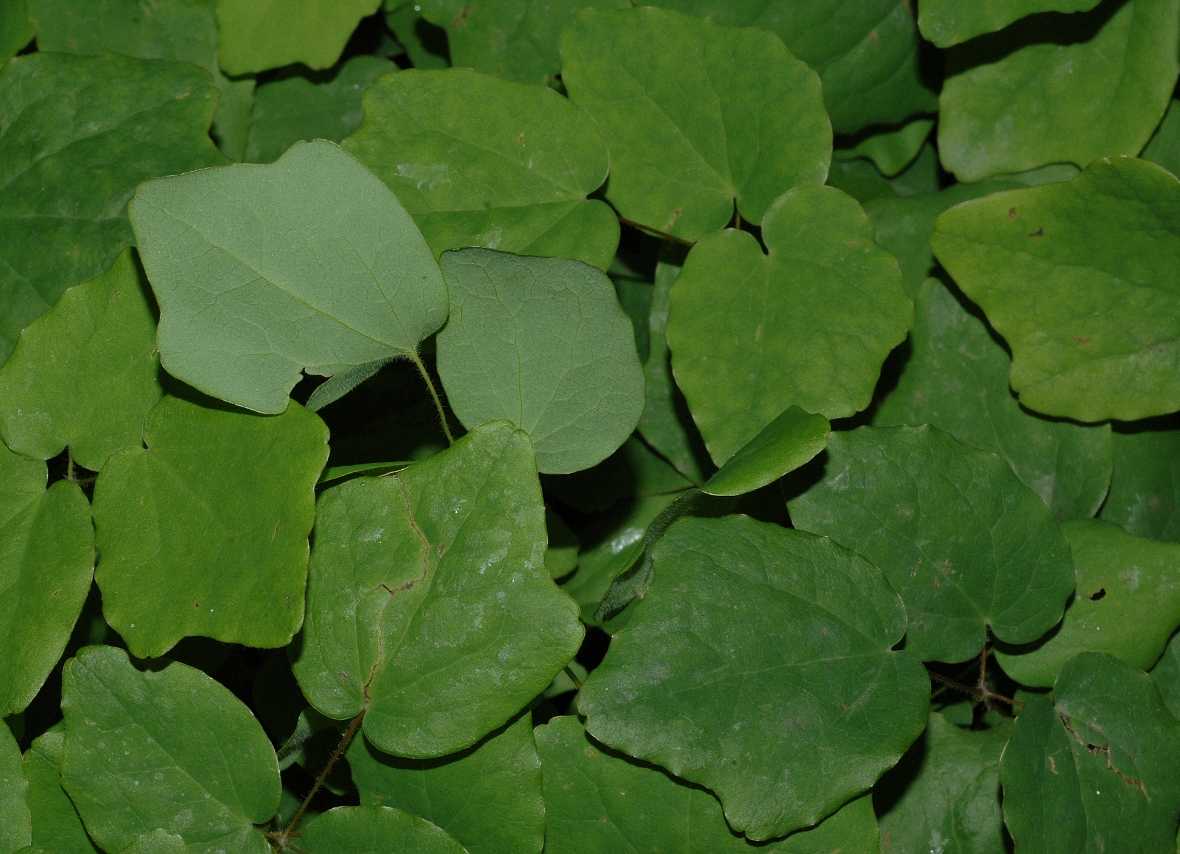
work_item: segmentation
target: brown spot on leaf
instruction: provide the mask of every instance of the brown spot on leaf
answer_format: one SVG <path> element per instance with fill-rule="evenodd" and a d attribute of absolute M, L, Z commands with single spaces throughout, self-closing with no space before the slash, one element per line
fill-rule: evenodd
<path fill-rule="evenodd" d="M 1083 347 L 1088 346 L 1090 342 L 1090 338 L 1087 336 L 1074 336 L 1073 339 L 1078 345 Z"/>
<path fill-rule="evenodd" d="M 1039 227 L 1034 230 L 1027 235 L 1031 238 L 1039 238 L 1044 236 L 1044 231 L 1043 227 Z"/>
<path fill-rule="evenodd" d="M 452 28 L 461 28 L 465 26 L 469 18 L 472 11 L 472 6 L 469 4 L 462 7 L 451 23 Z"/>
<path fill-rule="evenodd" d="M 1014 207 L 1010 207 L 1008 210 L 1008 219 L 1012 220 L 1016 219 L 1018 215 L 1017 209 Z"/>

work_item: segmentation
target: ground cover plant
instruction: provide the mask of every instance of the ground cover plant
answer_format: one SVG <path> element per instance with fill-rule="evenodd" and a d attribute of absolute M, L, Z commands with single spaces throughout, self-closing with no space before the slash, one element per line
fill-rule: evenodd
<path fill-rule="evenodd" d="M 1180 812 L 1180 482 L 1180 0 L 651 0 L 285 0 L 3 0 L 0 24 L 0 852 L 467 852 L 471 854 L 1176 852 Z"/>

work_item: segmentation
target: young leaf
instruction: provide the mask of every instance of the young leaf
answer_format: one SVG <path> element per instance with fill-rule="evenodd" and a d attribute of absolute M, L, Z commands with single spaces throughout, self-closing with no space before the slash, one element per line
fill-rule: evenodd
<path fill-rule="evenodd" d="M 405 760 L 382 754 L 363 739 L 355 739 L 346 754 L 363 806 L 393 806 L 433 822 L 460 842 L 470 854 L 539 854 L 545 842 L 546 813 L 541 791 L 541 765 L 533 739 L 531 716 L 527 711 L 515 721 L 465 752 L 437 760 Z"/>
<path fill-rule="evenodd" d="M 364 96 L 365 119 L 359 130 L 345 141 L 345 147 L 377 174 L 395 193 L 417 223 L 436 255 L 448 249 L 479 246 L 522 254 L 576 258 L 605 270 L 618 243 L 618 222 L 602 201 L 585 199 L 607 179 L 607 150 L 591 117 L 568 100 L 546 88 L 509 82 L 465 69 L 441 71 L 409 71 L 390 76 L 374 84 Z"/>
<path fill-rule="evenodd" d="M 667 333 L 674 373 L 714 461 L 720 466 L 791 405 L 830 418 L 849 416 L 868 406 L 885 355 L 904 339 L 913 312 L 903 291 L 897 261 L 873 242 L 871 223 L 857 203 L 840 191 L 827 187 L 798 189 L 782 196 L 767 213 L 762 234 L 770 253 L 764 255 L 752 234 L 732 229 L 711 235 L 692 248 L 672 292 Z"/>
<path fill-rule="evenodd" d="M 69 446 L 74 462 L 98 472 L 113 452 L 141 444 L 144 419 L 163 394 L 159 381 L 154 311 L 138 267 L 129 250 L 121 254 L 109 270 L 90 281 L 66 291 L 55 307 L 22 331 L 13 355 L 0 368 L 0 435 L 11 449 L 28 456 L 48 460 Z"/>
<path fill-rule="evenodd" d="M 380 852 L 384 854 L 465 854 L 466 849 L 443 830 L 426 820 L 405 812 L 385 806 L 336 807 L 310 820 L 301 830 L 298 841 L 298 849 L 305 854 L 338 854 L 342 852 Z"/>
<path fill-rule="evenodd" d="M 23 757 L 22 770 L 28 785 L 26 800 L 32 820 L 32 847 L 54 854 L 92 854 L 96 851 L 87 834 L 73 804 L 62 787 L 61 772 L 65 734 L 63 725 L 59 723 L 34 740 Z"/>
<path fill-rule="evenodd" d="M 1110 490 L 1100 514 L 1101 519 L 1114 523 L 1139 536 L 1164 540 L 1180 540 L 1180 430 L 1143 428 L 1135 431 L 1116 430 L 1113 434 L 1114 463 Z"/>
<path fill-rule="evenodd" d="M 728 224 L 736 207 L 744 219 L 759 224 L 774 199 L 793 186 L 823 184 L 831 156 L 831 127 L 823 105 L 819 78 L 809 67 L 795 58 L 773 34 L 761 30 L 723 27 L 665 10 L 646 7 L 614 11 L 583 10 L 563 36 L 562 80 L 575 103 L 585 108 L 602 128 L 610 150 L 611 176 L 606 195 L 622 216 L 658 231 L 691 241 Z"/>
<path fill-rule="evenodd" d="M 644 404 L 643 378 L 630 322 L 620 307 L 609 279 L 599 271 L 577 261 L 523 257 L 479 249 L 446 253 L 441 261 L 451 300 L 450 320 L 437 337 L 437 366 L 449 401 L 458 419 L 469 429 L 494 420 L 505 419 L 529 434 L 536 453 L 539 472 L 568 473 L 591 467 L 612 454 L 635 428 Z"/>
<path fill-rule="evenodd" d="M 730 827 L 758 841 L 813 825 L 869 786 L 896 761 L 925 726 L 929 680 L 915 657 L 890 651 L 905 632 L 905 610 L 876 568 L 831 541 L 738 516 L 721 519 L 683 519 L 674 524 L 654 548 L 654 580 L 626 626 L 613 640 L 605 661 L 589 676 L 577 700 L 593 737 L 634 757 L 658 763 L 677 776 L 712 789 L 720 798 Z"/>
<path fill-rule="evenodd" d="M 302 623 L 309 534 L 314 519 L 314 486 L 327 457 L 327 431 L 320 419 L 296 404 L 276 418 L 205 406 L 166 396 L 149 415 L 144 432 L 145 448 L 128 449 L 112 457 L 96 482 L 94 500 L 96 536 L 101 559 L 95 577 L 103 595 L 103 614 L 137 657 L 161 656 L 183 637 L 196 635 L 259 647 L 279 647 L 288 644 Z"/>
<path fill-rule="evenodd" d="M 1049 12 L 1071 13 L 1088 11 L 1098 5 L 1101 0 L 991 0 L 979 3 L 964 3 L 959 0 L 926 0 L 918 9 L 918 25 L 924 37 L 939 47 L 946 48 L 977 36 L 1001 30 L 1019 19 L 1035 14 Z"/>
<path fill-rule="evenodd" d="M 37 694 L 61 656 L 89 591 L 94 561 L 94 539 L 88 503 L 79 486 L 72 481 L 59 481 L 46 490 L 47 468 L 43 462 L 17 456 L 0 443 L 0 591 L 4 591 L 0 603 L 0 719 L 26 708 Z"/>
<path fill-rule="evenodd" d="M 1180 723 L 1168 712 L 1149 676 L 1109 656 L 1086 652 L 1068 662 L 1058 677 L 1053 698 L 1030 697 L 1017 720 L 1014 734 L 1003 754 L 1001 769 L 1005 822 L 1018 849 L 1052 854 L 1095 853 L 1105 851 L 1171 851 L 1176 841 L 1176 816 L 1180 809 L 1180 780 L 1174 771 L 1180 764 Z"/>
<path fill-rule="evenodd" d="M 828 420 L 793 406 L 772 421 L 727 461 L 700 489 L 707 494 L 717 496 L 736 496 L 757 490 L 773 482 L 789 472 L 801 467 L 825 449 L 830 431 Z"/>
<path fill-rule="evenodd" d="M 429 758 L 465 749 L 504 723 L 532 699 L 575 654 L 584 635 L 573 602 L 556 588 L 543 566 L 545 546 L 544 509 L 528 437 L 502 421 L 477 428 L 450 448 L 397 474 L 381 478 L 357 478 L 322 493 L 308 589 L 308 608 L 301 648 L 292 668 L 306 697 L 319 712 L 341 720 L 365 711 L 364 733 L 377 748 L 394 755 Z"/>
<path fill-rule="evenodd" d="M 730 830 L 715 796 L 703 789 L 680 782 L 658 768 L 640 764 L 603 748 L 588 737 L 575 716 L 556 717 L 535 732 L 545 771 L 543 776 L 547 817 L 546 851 L 555 854 L 599 854 L 610 851 L 665 851 L 680 854 L 732 854 L 762 850 L 775 854 L 814 854 L 821 851 L 879 851 L 877 828 L 869 798 L 854 800 L 820 825 L 754 849 L 743 837 Z"/>
<path fill-rule="evenodd" d="M 1091 520 L 1068 522 L 1062 528 L 1073 554 L 1078 589 L 1059 629 L 1046 639 L 1026 649 L 998 650 L 995 657 L 1006 673 L 1025 686 L 1051 687 L 1065 663 L 1081 652 L 1104 652 L 1140 669 L 1150 668 L 1160 656 L 1173 632 L 1180 624 L 1180 585 L 1177 581 L 1177 568 L 1180 564 L 1180 544 L 1157 542 L 1132 536 L 1112 524 Z"/>
<path fill-rule="evenodd" d="M 936 256 L 1012 349 L 1011 385 L 1024 404 L 1043 413 L 1086 421 L 1141 418 L 1180 410 L 1180 374 L 1174 368 L 1180 357 L 1180 285 L 1175 274 L 1180 265 L 1180 180 L 1159 167 L 1137 159 L 1098 160 L 1072 181 L 1001 193 L 957 206 L 938 217 L 932 242 Z"/>
<path fill-rule="evenodd" d="M 878 131 L 862 137 L 852 146 L 835 150 L 834 156 L 841 159 L 865 158 L 871 161 L 885 177 L 893 177 L 914 161 L 934 126 L 934 120 L 929 118 L 918 118 L 884 131 Z"/>
<path fill-rule="evenodd" d="M 65 787 L 96 844 L 108 850 L 122 851 L 144 834 L 160 829 L 182 836 L 189 852 L 270 852 L 266 839 L 253 825 L 269 820 L 278 807 L 281 788 L 274 750 L 249 710 L 227 689 L 197 669 L 176 662 L 158 671 L 137 671 L 123 651 L 109 647 L 85 647 L 64 666 L 62 705 L 67 730 L 62 776 Z"/>
<path fill-rule="evenodd" d="M 874 561 L 902 596 L 909 619 L 906 650 L 923 660 L 958 661 L 969 659 L 983 647 L 988 627 L 1002 641 L 1013 643 L 1033 642 L 1059 621 L 1075 582 L 1069 547 L 1046 505 L 994 454 L 970 448 L 937 429 L 927 427 L 863 428 L 832 435 L 822 480 L 789 503 L 791 518 L 799 528 L 828 536 Z"/>
<path fill-rule="evenodd" d="M 0 720 L 0 852 L 16 852 L 30 844 L 32 833 L 32 818 L 27 802 L 28 784 L 22 772 L 21 753 L 14 737 L 6 724 Z"/>
<path fill-rule="evenodd" d="M 988 327 L 941 282 L 929 278 L 918 291 L 915 303 L 915 321 L 911 336 L 912 351 L 895 388 L 887 394 L 873 415 L 872 424 L 882 426 L 931 424 L 965 443 L 997 454 L 1005 459 L 1023 483 L 1038 494 L 1059 519 L 1093 517 L 1106 496 L 1111 474 L 1111 442 L 1109 425 L 1087 426 L 1039 417 L 1022 408 L 1008 389 L 1009 359 L 1001 344 L 993 338 Z"/>
<path fill-rule="evenodd" d="M 110 266 L 116 255 L 133 241 L 123 210 L 137 183 L 154 176 L 184 171 L 223 161 L 207 134 L 217 95 L 208 74 L 193 65 L 119 57 L 38 53 L 13 59 L 0 70 L 0 113 L 7 117 L 0 129 L 0 241 L 5 248 L 0 275 L 0 362 L 9 355 L 19 330 L 51 307 L 66 288 L 92 278 Z"/>
<path fill-rule="evenodd" d="M 375 12 L 382 0 L 289 0 L 283 4 L 260 3 L 255 0 L 217 0 L 217 21 L 220 34 L 220 64 L 230 76 L 252 73 L 300 62 L 313 69 L 322 69 L 334 65 L 339 58 L 349 36 L 362 18 Z"/>
<path fill-rule="evenodd" d="M 975 181 L 1002 173 L 1021 172 L 1051 163 L 1068 162 L 1084 167 L 1100 157 L 1137 154 L 1148 141 L 1169 103 L 1178 70 L 1176 36 L 1180 23 L 1180 0 L 1130 0 L 1120 3 L 1106 3 L 1086 14 L 1037 16 L 1015 27 L 1004 40 L 982 40 L 963 47 L 950 58 L 950 74 L 941 92 L 938 146 L 943 165 L 961 181 Z"/>
<path fill-rule="evenodd" d="M 420 341 L 439 328 L 446 316 L 446 289 L 437 266 L 418 229 L 390 191 L 353 158 L 329 141 L 295 144 L 274 165 L 235 165 L 156 180 L 139 187 L 129 209 L 143 263 L 161 308 L 159 342 L 162 365 L 169 373 L 206 393 L 254 411 L 273 415 L 283 411 L 301 370 L 328 376 L 385 358 L 413 356 Z"/>

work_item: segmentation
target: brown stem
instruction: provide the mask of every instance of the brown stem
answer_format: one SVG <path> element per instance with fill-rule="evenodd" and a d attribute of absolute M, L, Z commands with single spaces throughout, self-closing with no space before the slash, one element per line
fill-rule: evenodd
<path fill-rule="evenodd" d="M 408 355 L 411 361 L 415 365 L 429 392 L 437 412 L 442 430 L 449 444 L 454 444 L 454 438 L 450 430 L 446 414 L 440 397 L 429 373 L 417 352 L 411 351 Z"/>
<path fill-rule="evenodd" d="M 281 851 L 285 849 L 292 836 L 296 835 L 296 831 L 310 804 L 315 796 L 323 786 L 329 775 L 345 752 L 359 729 L 364 717 L 364 710 L 351 720 L 324 766 L 316 778 L 312 788 L 301 803 L 288 825 L 281 831 L 272 836 Z"/>
<path fill-rule="evenodd" d="M 951 679 L 933 671 L 929 671 L 929 675 L 936 681 L 946 686 L 973 698 L 977 702 L 986 702 L 995 700 L 1015 708 L 1022 707 L 1022 703 L 1004 695 L 993 692 L 989 689 L 978 686 L 971 686 Z"/>

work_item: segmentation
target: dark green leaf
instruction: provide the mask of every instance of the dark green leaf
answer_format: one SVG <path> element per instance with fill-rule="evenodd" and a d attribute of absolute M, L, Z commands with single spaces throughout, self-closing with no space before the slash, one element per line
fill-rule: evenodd
<path fill-rule="evenodd" d="M 416 0 L 385 0 L 385 18 L 387 26 L 402 46 L 413 67 L 421 69 L 440 69 L 449 66 L 448 57 L 449 53 L 446 31 L 428 22 L 421 14 L 421 4 Z"/>
<path fill-rule="evenodd" d="M 1180 541 L 1180 430 L 1162 428 L 1158 429 L 1146 425 L 1137 430 L 1118 429 L 1113 434 L 1114 463 L 1110 490 L 1101 512 L 1101 518 L 1119 525 L 1135 535 L 1164 540 Z"/>
<path fill-rule="evenodd" d="M 6 724 L 0 720 L 0 851 L 6 854 L 17 851 L 30 844 L 32 832 L 32 817 L 27 803 L 28 783 L 22 772 L 21 753 L 15 739 Z"/>
<path fill-rule="evenodd" d="M 299 850 L 308 854 L 417 854 L 465 854 L 465 849 L 443 830 L 426 820 L 399 810 L 382 806 L 357 806 L 333 808 L 309 821 L 301 831 L 298 841 Z"/>
<path fill-rule="evenodd" d="M 873 132 L 857 140 L 854 145 L 836 150 L 835 156 L 840 159 L 866 158 L 871 161 L 885 177 L 895 176 L 914 161 L 934 126 L 934 120 L 929 118 L 918 118 L 896 127 Z"/>
<path fill-rule="evenodd" d="M 1180 101 L 1172 100 L 1159 127 L 1141 154 L 1142 158 L 1157 163 L 1176 175 L 1180 175 L 1180 105 Z"/>
<path fill-rule="evenodd" d="M 1036 13 L 1053 12 L 1071 13 L 1088 11 L 1098 5 L 1101 0 L 991 0 L 965 3 L 960 0 L 926 0 L 919 7 L 918 22 L 922 35 L 937 46 L 945 48 L 977 36 L 1000 30 L 1017 20 Z"/>
<path fill-rule="evenodd" d="M 700 489 L 707 494 L 718 496 L 736 496 L 757 490 L 773 482 L 789 472 L 801 467 L 825 449 L 830 430 L 827 419 L 792 406 L 772 421 L 722 465 Z"/>
<path fill-rule="evenodd" d="M 28 783 L 27 802 L 32 818 L 32 845 L 51 854 L 92 854 L 96 851 L 85 831 L 81 820 L 68 796 L 62 787 L 61 772 L 65 736 L 64 726 L 60 723 L 34 740 L 24 755 L 22 764 L 24 776 Z"/>
<path fill-rule="evenodd" d="M 28 15 L 27 0 L 11 0 L 0 8 L 0 66 L 28 44 L 34 36 L 34 27 Z"/>
<path fill-rule="evenodd" d="M 1180 633 L 1172 637 L 1163 655 L 1151 671 L 1152 678 L 1166 705 L 1174 717 L 1180 719 Z"/>

